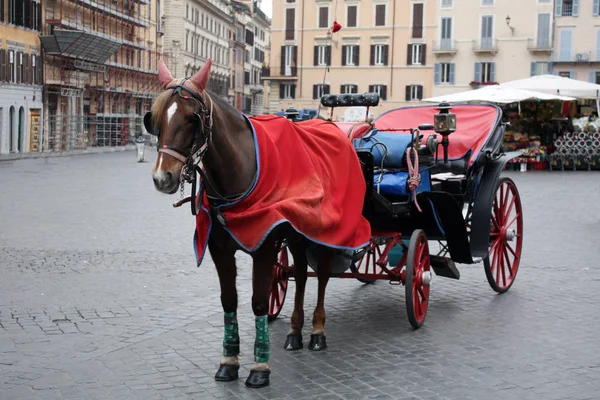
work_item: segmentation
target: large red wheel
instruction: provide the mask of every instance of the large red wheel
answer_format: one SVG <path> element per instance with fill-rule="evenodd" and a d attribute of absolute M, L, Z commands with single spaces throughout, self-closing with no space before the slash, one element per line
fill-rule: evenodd
<path fill-rule="evenodd" d="M 523 236 L 523 215 L 520 197 L 515 184 L 510 178 L 502 178 L 498 183 L 493 202 L 490 236 L 490 246 L 488 255 L 484 260 L 484 268 L 487 279 L 492 289 L 499 293 L 505 293 L 513 284 L 520 264 Z"/>
<path fill-rule="evenodd" d="M 289 260 L 288 249 L 284 247 L 279 254 L 277 263 L 274 266 L 270 297 L 269 300 L 269 309 L 268 320 L 271 321 L 275 320 L 283 307 L 288 287 L 288 282 Z"/>
<path fill-rule="evenodd" d="M 383 251 L 378 245 L 371 241 L 365 253 L 361 259 L 351 264 L 350 269 L 352 273 L 369 274 L 382 274 L 382 269 L 377 263 L 381 257 Z M 361 278 L 360 277 L 356 279 L 363 283 L 368 284 L 374 283 L 376 280 Z M 385 246 L 380 246 L 383 247 L 385 250 Z"/>
<path fill-rule="evenodd" d="M 408 250 L 406 268 L 404 272 L 404 278 L 406 302 L 407 312 L 409 321 L 415 329 L 421 327 L 425 319 L 429 302 L 430 287 L 432 276 L 428 243 L 424 230 L 417 229 L 412 233 Z"/>

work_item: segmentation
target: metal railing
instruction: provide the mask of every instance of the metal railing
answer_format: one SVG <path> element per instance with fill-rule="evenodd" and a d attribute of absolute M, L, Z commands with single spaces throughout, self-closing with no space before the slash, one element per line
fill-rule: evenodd
<path fill-rule="evenodd" d="M 473 50 L 476 51 L 497 51 L 498 47 L 497 46 L 497 40 L 494 38 L 481 38 L 473 41 Z"/>
<path fill-rule="evenodd" d="M 442 39 L 438 41 L 434 40 L 432 44 L 433 46 L 432 50 L 435 52 L 445 52 L 443 51 L 453 52 L 457 50 L 455 41 L 452 39 Z"/>

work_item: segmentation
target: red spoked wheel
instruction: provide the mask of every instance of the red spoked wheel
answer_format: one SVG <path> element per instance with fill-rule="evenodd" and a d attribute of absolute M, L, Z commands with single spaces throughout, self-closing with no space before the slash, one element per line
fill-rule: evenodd
<path fill-rule="evenodd" d="M 365 253 L 361 259 L 351 264 L 350 269 L 352 273 L 369 274 L 378 274 L 378 275 L 382 273 L 382 269 L 377 263 L 380 259 L 383 252 L 382 248 L 385 249 L 385 246 L 380 246 L 371 241 Z M 363 283 L 368 284 L 373 284 L 376 280 L 361 278 L 360 277 L 356 279 Z"/>
<path fill-rule="evenodd" d="M 288 277 L 289 279 L 288 271 L 290 270 L 289 261 L 289 256 L 287 247 L 284 247 L 279 253 L 277 262 L 274 266 L 270 297 L 269 300 L 269 308 L 268 321 L 274 321 L 280 313 L 285 301 L 288 287 Z"/>
<path fill-rule="evenodd" d="M 493 290 L 499 293 L 505 293 L 513 284 L 520 264 L 523 236 L 523 217 L 521 201 L 516 185 L 510 178 L 502 178 L 498 183 L 493 202 L 490 235 L 490 246 L 488 256 L 483 260 L 485 273 L 488 281 Z"/>
<path fill-rule="evenodd" d="M 411 237 L 408 251 L 406 268 L 403 272 L 402 279 L 405 285 L 405 291 L 407 312 L 409 321 L 415 329 L 421 327 L 425 319 L 429 302 L 430 286 L 432 278 L 428 241 L 424 231 L 419 229 L 414 231 Z"/>

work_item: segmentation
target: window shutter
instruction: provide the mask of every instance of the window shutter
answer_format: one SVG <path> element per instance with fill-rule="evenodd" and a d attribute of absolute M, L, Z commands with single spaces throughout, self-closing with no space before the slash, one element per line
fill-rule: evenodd
<path fill-rule="evenodd" d="M 286 9 L 286 18 L 285 35 L 285 39 L 288 40 L 293 40 L 295 36 L 295 9 L 293 8 L 290 8 Z"/>
<path fill-rule="evenodd" d="M 280 75 L 283 76 L 285 75 L 285 54 L 286 46 L 281 46 L 281 50 L 280 68 Z"/>
<path fill-rule="evenodd" d="M 413 5 L 413 21 L 412 34 L 412 38 L 423 38 L 423 3 L 417 3 Z"/>
<path fill-rule="evenodd" d="M 555 15 L 557 16 L 561 16 L 562 14 L 562 2 L 561 0 L 557 0 L 556 2 L 555 0 Z"/>
<path fill-rule="evenodd" d="M 388 65 L 388 53 L 389 45 L 384 45 L 382 50 L 383 65 Z"/>
<path fill-rule="evenodd" d="M 313 85 L 313 99 L 318 99 L 318 85 Z"/>
<path fill-rule="evenodd" d="M 387 98 L 387 86 L 383 85 L 381 88 L 381 98 L 382 100 L 386 100 Z"/>
<path fill-rule="evenodd" d="M 425 66 L 426 64 L 426 44 L 422 44 L 421 47 L 421 65 Z"/>
<path fill-rule="evenodd" d="M 591 71 L 589 74 L 589 82 L 593 83 L 597 83 L 595 81 L 595 76 L 596 72 L 595 71 Z"/>
<path fill-rule="evenodd" d="M 330 94 L 330 85 L 328 84 L 324 86 L 324 94 Z"/>
<path fill-rule="evenodd" d="M 474 81 L 476 82 L 480 82 L 481 80 L 481 63 L 477 62 L 476 62 L 474 66 Z"/>
<path fill-rule="evenodd" d="M 292 66 L 291 71 L 293 76 L 296 76 L 297 74 L 297 46 L 293 46 L 292 55 Z"/>
<path fill-rule="evenodd" d="M 327 45 L 325 49 L 326 65 L 329 66 L 331 65 L 331 45 Z"/>
<path fill-rule="evenodd" d="M 491 62 L 490 65 L 490 76 L 491 82 L 496 82 L 495 73 L 495 62 Z"/>
<path fill-rule="evenodd" d="M 594 16 L 598 16 L 599 14 L 599 9 L 600 1 L 598 0 L 594 0 L 593 5 L 593 14 Z"/>
<path fill-rule="evenodd" d="M 352 85 L 352 90 L 353 88 L 352 92 L 354 93 L 358 93 L 358 85 Z"/>
<path fill-rule="evenodd" d="M 579 0 L 573 0 L 572 12 L 572 16 L 578 16 L 579 2 Z"/>
<path fill-rule="evenodd" d="M 314 46 L 314 66 L 317 66 L 318 64 L 319 46 Z"/>
<path fill-rule="evenodd" d="M 7 68 L 6 67 L 6 50 L 2 49 L 0 49 L 0 81 L 5 81 L 6 79 L 6 72 Z"/>
<path fill-rule="evenodd" d="M 370 65 L 375 65 L 375 45 L 371 45 L 370 61 Z"/>
<path fill-rule="evenodd" d="M 15 64 L 17 72 L 16 75 L 16 83 L 21 83 L 22 81 L 21 67 L 22 59 L 22 52 L 16 52 L 16 55 Z"/>
<path fill-rule="evenodd" d="M 411 99 L 411 86 L 409 85 L 408 84 L 405 88 L 405 99 L 406 101 L 410 101 Z"/>
<path fill-rule="evenodd" d="M 344 87 L 345 85 L 343 84 L 341 85 L 340 86 L 340 92 L 338 93 L 342 94 L 346 92 L 344 92 Z"/>
<path fill-rule="evenodd" d="M 422 100 L 423 96 L 423 86 L 419 85 L 418 87 L 417 85 L 417 96 L 418 100 Z"/>
<path fill-rule="evenodd" d="M 38 22 L 37 29 L 39 31 L 41 31 L 42 27 L 42 18 L 41 5 L 39 2 L 37 5 L 37 24 Z"/>
<path fill-rule="evenodd" d="M 350 46 L 344 45 L 342 47 L 342 53 L 341 64 L 342 66 L 346 66 L 347 64 L 347 53 L 346 55 L 347 48 Z"/>
<path fill-rule="evenodd" d="M 279 99 L 283 99 L 284 97 L 284 92 L 285 84 L 280 83 L 279 86 Z"/>
<path fill-rule="evenodd" d="M 373 93 L 374 91 L 374 85 L 369 85 L 368 87 L 368 91 L 369 93 Z"/>
<path fill-rule="evenodd" d="M 24 72 L 23 83 L 27 84 L 31 84 L 30 65 L 29 58 L 29 54 L 24 54 Z"/>
<path fill-rule="evenodd" d="M 292 99 L 295 99 L 296 97 L 296 84 L 291 84 L 290 87 L 290 94 Z"/>
<path fill-rule="evenodd" d="M 23 26 L 27 28 L 31 28 L 32 27 L 31 22 L 31 0 L 23 0 L 22 3 L 24 17 Z"/>
<path fill-rule="evenodd" d="M 596 34 L 597 38 L 596 36 L 596 61 L 600 61 L 600 29 L 599 29 Z"/>
<path fill-rule="evenodd" d="M 449 78 L 450 84 L 455 84 L 455 63 L 451 63 L 450 66 L 450 76 Z"/>
<path fill-rule="evenodd" d="M 439 63 L 435 63 L 434 66 L 434 83 L 435 85 L 439 85 L 441 82 L 441 64 Z"/>
<path fill-rule="evenodd" d="M 536 62 L 531 62 L 530 72 L 530 76 L 535 76 L 536 74 L 536 64 L 537 66 Z"/>
<path fill-rule="evenodd" d="M 319 28 L 326 28 L 328 25 L 328 7 L 320 7 L 319 10 Z"/>
<path fill-rule="evenodd" d="M 552 63 L 547 63 L 548 67 L 548 74 L 552 74 Z"/>
<path fill-rule="evenodd" d="M 348 6 L 347 11 L 347 26 L 350 27 L 356 27 L 357 25 L 357 6 Z"/>
<path fill-rule="evenodd" d="M 39 56 L 36 57 L 37 75 L 37 84 L 40 85 L 42 84 L 43 72 L 43 57 Z"/>
<path fill-rule="evenodd" d="M 574 71 L 569 71 L 569 78 L 572 79 L 576 79 L 576 72 Z"/>
<path fill-rule="evenodd" d="M 408 44 L 407 47 L 407 65 L 412 65 L 412 44 Z"/>
<path fill-rule="evenodd" d="M 353 59 L 354 57 L 354 64 L 355 66 L 359 66 L 359 62 L 360 58 L 359 54 L 360 50 L 360 46 L 359 45 L 355 45 L 357 46 L 354 46 Z"/>

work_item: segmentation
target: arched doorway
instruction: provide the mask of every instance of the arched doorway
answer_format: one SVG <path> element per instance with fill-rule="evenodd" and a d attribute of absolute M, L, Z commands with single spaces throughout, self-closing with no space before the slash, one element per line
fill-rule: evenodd
<path fill-rule="evenodd" d="M 14 152 L 14 145 L 15 123 L 15 108 L 11 105 L 9 112 L 9 152 Z"/>
<path fill-rule="evenodd" d="M 19 111 L 18 120 L 18 131 L 17 146 L 17 150 L 18 152 L 22 152 L 22 143 L 24 135 L 24 126 L 25 122 L 24 113 L 24 108 L 20 107 Z"/>

